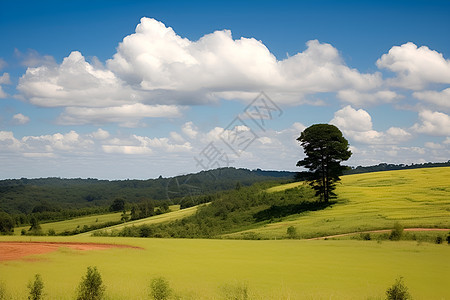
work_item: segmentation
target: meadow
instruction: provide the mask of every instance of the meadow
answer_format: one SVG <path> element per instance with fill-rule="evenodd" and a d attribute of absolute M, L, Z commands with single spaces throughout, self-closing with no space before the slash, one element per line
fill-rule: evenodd
<path fill-rule="evenodd" d="M 82 233 L 77 236 L 90 236 L 96 232 L 110 233 L 114 231 L 119 231 L 126 227 L 146 225 L 153 224 L 158 224 L 178 220 L 191 215 L 195 214 L 199 206 L 195 206 L 181 210 L 179 205 L 171 205 L 169 208 L 170 212 L 158 215 L 152 216 L 147 218 L 131 221 L 125 223 L 112 226 L 106 228 L 83 233 Z"/>
<path fill-rule="evenodd" d="M 148 299 L 150 280 L 158 276 L 165 276 L 178 299 L 231 299 L 226 292 L 243 286 L 248 289 L 249 299 L 384 299 L 384 292 L 402 275 L 414 299 L 446 299 L 448 295 L 448 280 L 450 273 L 449 249 L 447 245 L 410 242 L 343 241 L 321 240 L 317 241 L 287 240 L 272 240 L 254 241 L 232 240 L 159 239 L 71 237 L 1 237 L 0 241 L 13 240 L 93 242 L 134 245 L 143 249 L 128 249 L 120 248 L 104 250 L 81 251 L 64 248 L 54 252 L 16 261 L 0 262 L 0 280 L 12 299 L 25 299 L 27 294 L 26 286 L 36 273 L 41 274 L 47 299 L 74 299 L 76 286 L 85 274 L 87 266 L 96 266 L 101 274 L 106 287 L 106 299 Z"/>
<path fill-rule="evenodd" d="M 402 170 L 341 176 L 341 182 L 337 187 L 338 198 L 336 203 L 322 210 L 305 212 L 297 215 L 292 215 L 268 224 L 263 224 L 257 228 L 224 236 L 232 238 L 239 238 L 251 232 L 262 238 L 270 239 L 286 237 L 287 227 L 294 226 L 299 238 L 308 238 L 345 233 L 392 228 L 395 222 L 399 222 L 406 228 L 420 227 L 431 228 L 450 228 L 450 167 Z M 279 193 L 306 184 L 303 182 L 297 182 L 278 186 L 268 189 L 267 193 Z"/>

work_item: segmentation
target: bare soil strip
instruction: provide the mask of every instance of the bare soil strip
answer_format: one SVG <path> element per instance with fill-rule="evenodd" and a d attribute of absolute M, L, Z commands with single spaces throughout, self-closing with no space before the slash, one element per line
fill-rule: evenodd
<path fill-rule="evenodd" d="M 341 234 L 326 236 L 318 237 L 307 239 L 308 240 L 318 240 L 334 238 L 354 235 L 368 233 L 388 233 L 392 231 L 392 229 L 385 229 L 381 230 L 364 231 L 349 233 Z M 450 229 L 434 228 L 405 228 L 404 231 L 416 232 L 419 231 L 450 231 Z"/>
<path fill-rule="evenodd" d="M 101 250 L 113 248 L 126 248 L 143 249 L 141 248 L 132 246 L 111 244 L 91 243 L 62 242 L 0 242 L 0 261 L 5 261 L 16 260 L 24 258 L 30 255 L 42 254 L 52 252 L 57 250 L 61 247 L 65 247 L 81 251 L 96 250 Z"/>

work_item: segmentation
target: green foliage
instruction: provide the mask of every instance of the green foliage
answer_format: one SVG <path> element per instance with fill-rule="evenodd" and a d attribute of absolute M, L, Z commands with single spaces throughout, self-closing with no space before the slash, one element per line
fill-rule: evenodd
<path fill-rule="evenodd" d="M 152 280 L 150 286 L 150 294 L 152 298 L 152 299 L 159 300 L 164 300 L 169 298 L 172 292 L 168 280 L 163 277 L 157 277 Z"/>
<path fill-rule="evenodd" d="M 115 198 L 109 209 L 111 212 L 115 212 L 122 211 L 125 209 L 125 200 L 122 198 Z"/>
<path fill-rule="evenodd" d="M 405 300 L 412 299 L 405 284 L 403 282 L 403 278 L 401 277 L 397 279 L 396 280 L 396 281 L 391 287 L 387 289 L 386 294 L 386 300 Z"/>
<path fill-rule="evenodd" d="M 28 299 L 31 300 L 38 300 L 42 299 L 43 295 L 44 284 L 40 275 L 41 274 L 36 274 L 33 282 L 29 282 L 28 286 L 27 286 L 29 290 L 29 294 Z"/>
<path fill-rule="evenodd" d="M 297 140 L 300 142 L 307 157 L 297 163 L 297 166 L 309 169 L 311 173 L 310 183 L 316 192 L 316 196 L 320 196 L 323 201 L 327 202 L 331 199 L 336 197 L 334 191 L 336 182 L 340 180 L 339 176 L 341 176 L 345 167 L 341 166 L 340 162 L 349 159 L 352 153 L 348 148 L 348 141 L 343 137 L 342 133 L 336 126 L 327 124 L 315 124 L 305 129 Z"/>
<path fill-rule="evenodd" d="M 399 241 L 402 237 L 404 228 L 399 222 L 395 222 L 394 227 L 391 232 L 389 238 L 390 240 L 395 241 Z"/>
<path fill-rule="evenodd" d="M 297 237 L 297 231 L 295 227 L 293 226 L 291 226 L 287 228 L 287 234 L 289 238 L 293 239 Z"/>
<path fill-rule="evenodd" d="M 4 212 L 0 212 L 0 234 L 12 234 L 14 231 L 14 221 L 10 215 Z"/>
<path fill-rule="evenodd" d="M 98 300 L 103 298 L 105 287 L 103 284 L 101 276 L 96 267 L 92 267 L 88 266 L 86 276 L 83 277 L 78 287 L 77 300 Z"/>

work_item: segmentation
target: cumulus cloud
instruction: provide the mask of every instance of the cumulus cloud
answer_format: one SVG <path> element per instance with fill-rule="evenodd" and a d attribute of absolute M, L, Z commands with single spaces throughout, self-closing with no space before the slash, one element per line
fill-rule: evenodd
<path fill-rule="evenodd" d="M 375 91 L 370 93 L 366 92 L 362 92 L 355 90 L 342 90 L 337 93 L 337 97 L 342 101 L 351 103 L 351 104 L 359 106 L 369 104 L 390 103 L 397 99 L 402 97 L 395 92 L 388 90 Z"/>
<path fill-rule="evenodd" d="M 63 113 L 59 118 L 58 123 L 66 125 L 95 124 L 112 123 L 117 123 L 124 127 L 135 127 L 139 126 L 139 121 L 143 118 L 173 118 L 181 116 L 181 108 L 173 105 L 148 105 L 137 103 L 136 104 L 108 107 L 69 107 L 65 109 Z"/>
<path fill-rule="evenodd" d="M 435 136 L 450 136 L 450 116 L 444 113 L 438 112 L 433 112 L 429 110 L 423 110 L 419 114 L 420 123 L 415 123 L 412 129 L 419 133 L 422 133 Z"/>
<path fill-rule="evenodd" d="M 385 132 L 380 132 L 373 129 L 372 119 L 369 113 L 362 109 L 357 110 L 349 105 L 334 113 L 334 117 L 329 123 L 336 126 L 350 139 L 356 142 L 367 144 L 397 144 L 408 140 L 411 136 L 411 134 L 401 128 L 395 127 L 391 127 Z"/>
<path fill-rule="evenodd" d="M 347 66 L 343 61 L 338 51 L 332 45 L 313 40 L 307 42 L 307 49 L 283 60 L 278 60 L 261 41 L 251 38 L 234 39 L 229 30 L 223 30 L 204 35 L 196 42 L 182 37 L 171 28 L 151 18 L 142 18 L 134 33 L 125 37 L 117 48 L 117 52 L 104 65 L 95 58 L 90 63 L 79 51 L 73 51 L 58 64 L 51 58 L 39 55 L 33 50 L 24 55 L 17 51 L 17 55 L 21 56 L 28 67 L 27 71 L 20 79 L 17 88 L 23 98 L 35 105 L 45 107 L 62 107 L 66 108 L 59 121 L 65 124 L 98 124 L 111 121 L 126 124 L 128 120 L 123 121 L 117 116 L 122 108 L 137 106 L 210 104 L 222 99 L 238 99 L 249 102 L 262 90 L 274 94 L 280 104 L 296 105 L 312 102 L 304 96 L 316 93 L 337 92 L 341 90 L 366 91 L 379 87 L 382 83 L 381 73 L 364 74 Z M 382 92 L 376 97 L 385 99 L 395 97 Z"/>
<path fill-rule="evenodd" d="M 400 46 L 395 46 L 391 48 L 387 54 L 383 54 L 381 58 L 376 63 L 379 68 L 391 70 L 397 76 L 387 81 L 394 86 L 416 90 L 424 88 L 428 83 L 442 83 L 446 84 L 450 83 L 450 60 L 444 58 L 442 54 L 425 46 L 417 47 L 413 42 L 409 42 Z"/>
<path fill-rule="evenodd" d="M 28 123 L 30 120 L 30 118 L 20 113 L 13 115 L 13 122 L 16 124 L 22 125 Z"/>
<path fill-rule="evenodd" d="M 450 88 L 447 88 L 441 91 L 426 91 L 414 92 L 413 95 L 416 98 L 436 105 L 441 108 L 446 109 L 450 109 Z"/>
<path fill-rule="evenodd" d="M 95 139 L 102 140 L 106 139 L 110 137 L 110 133 L 108 131 L 104 130 L 101 128 L 100 128 L 96 131 L 91 133 L 90 136 L 94 138 Z"/>

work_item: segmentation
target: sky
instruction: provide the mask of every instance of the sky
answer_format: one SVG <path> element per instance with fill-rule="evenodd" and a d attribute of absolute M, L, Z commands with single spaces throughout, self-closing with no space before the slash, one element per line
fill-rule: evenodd
<path fill-rule="evenodd" d="M 319 123 L 328 123 L 337 126 L 349 142 L 353 155 L 345 164 L 352 166 L 386 163 L 404 164 L 449 161 L 450 154 L 450 1 L 119 1 L 0 1 L 0 179 L 50 177 L 116 179 L 142 179 L 173 176 L 222 167 L 235 167 L 253 169 L 301 171 L 295 164 L 304 157 L 303 150 L 296 140 L 306 127 Z"/>

